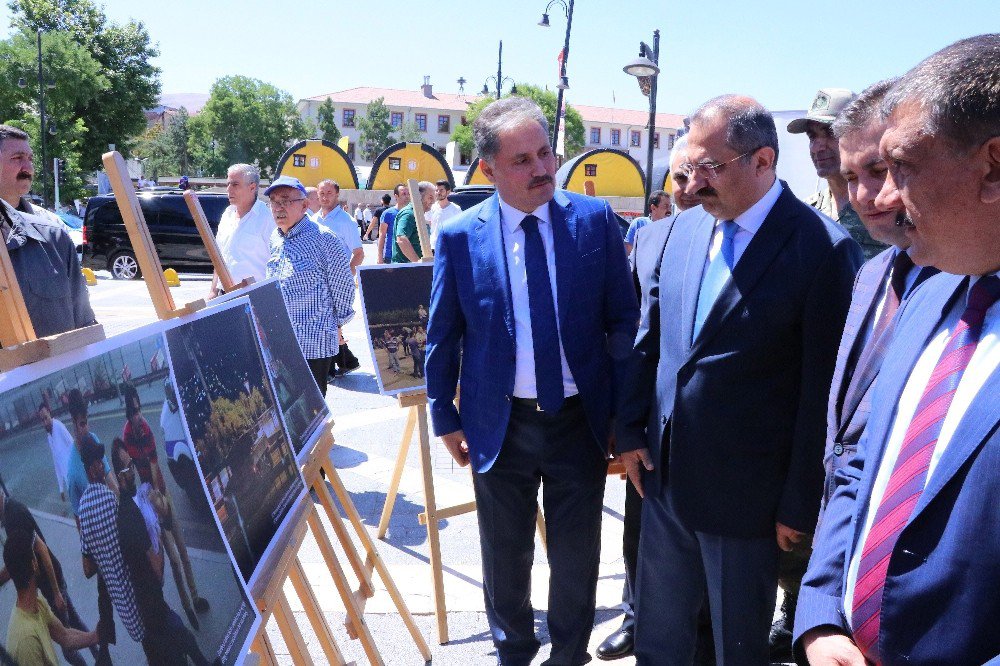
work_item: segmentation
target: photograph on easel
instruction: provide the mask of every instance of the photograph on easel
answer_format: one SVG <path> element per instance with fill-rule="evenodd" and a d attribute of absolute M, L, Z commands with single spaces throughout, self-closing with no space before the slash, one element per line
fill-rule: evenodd
<path fill-rule="evenodd" d="M 13 628 L 0 636 L 4 650 L 20 664 L 57 663 L 82 664 L 108 657 L 112 663 L 162 663 L 176 657 L 198 663 L 239 664 L 260 620 L 224 543 L 194 464 L 194 449 L 183 428 L 162 331 L 168 325 L 162 323 L 0 375 L 0 522 L 3 559 L 0 574 L 0 626 Z M 55 618 L 83 648 L 62 647 L 48 630 L 40 641 L 30 628 L 40 616 L 50 628 Z"/>
<path fill-rule="evenodd" d="M 425 388 L 424 361 L 433 265 L 428 263 L 371 265 L 359 267 L 358 276 L 363 313 L 369 346 L 371 351 L 380 392 L 386 396 Z"/>
<path fill-rule="evenodd" d="M 329 409 L 314 380 L 294 335 L 278 282 L 272 280 L 253 287 L 247 291 L 266 366 L 271 378 L 275 396 L 290 439 L 293 450 L 300 461 L 307 456 L 329 415 Z"/>
<path fill-rule="evenodd" d="M 198 464 L 216 516 L 233 557 L 249 588 L 257 578 L 258 563 L 266 557 L 277 534 L 283 529 L 290 509 L 306 490 L 289 438 L 284 428 L 247 299 L 239 298 L 215 308 L 204 310 L 166 333 L 167 345 L 188 432 L 197 449 Z"/>

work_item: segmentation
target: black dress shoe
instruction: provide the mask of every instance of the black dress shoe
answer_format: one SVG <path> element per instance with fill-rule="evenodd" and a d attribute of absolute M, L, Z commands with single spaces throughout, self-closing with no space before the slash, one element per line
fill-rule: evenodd
<path fill-rule="evenodd" d="M 600 644 L 596 650 L 596 656 L 602 660 L 615 660 L 629 656 L 633 654 L 634 646 L 634 631 L 631 629 L 621 628 L 609 636 Z"/>

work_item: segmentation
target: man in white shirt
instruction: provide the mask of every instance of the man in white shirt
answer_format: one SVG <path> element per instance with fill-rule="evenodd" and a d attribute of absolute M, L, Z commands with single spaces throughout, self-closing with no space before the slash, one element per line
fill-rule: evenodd
<path fill-rule="evenodd" d="M 39 418 L 47 435 L 47 440 L 53 460 L 53 464 L 61 499 L 66 501 L 66 477 L 69 457 L 74 445 L 73 437 L 61 421 L 53 418 L 48 405 L 42 402 L 37 410 Z"/>
<path fill-rule="evenodd" d="M 451 192 L 451 185 L 449 181 L 445 180 L 440 180 L 435 183 L 436 187 L 436 201 L 431 207 L 427 218 L 430 225 L 430 241 L 432 249 L 436 244 L 438 230 L 441 224 L 450 218 L 460 213 L 463 210 L 457 204 L 450 202 L 448 198 Z"/>
<path fill-rule="evenodd" d="M 257 168 L 248 164 L 233 164 L 227 171 L 227 193 L 231 205 L 224 211 L 219 223 L 216 237 L 223 259 L 228 267 L 234 281 L 238 282 L 250 276 L 258 282 L 265 280 L 266 265 L 270 255 L 270 237 L 276 227 L 273 218 L 266 204 L 257 197 L 260 176 Z M 217 296 L 222 288 L 217 276 L 213 275 L 210 296 Z"/>
<path fill-rule="evenodd" d="M 310 218 L 314 217 L 320 208 L 318 193 L 318 188 L 310 186 L 306 188 L 306 193 L 307 209 L 306 213 Z"/>
<path fill-rule="evenodd" d="M 327 227 L 343 240 L 351 253 L 350 266 L 352 273 L 356 273 L 356 267 L 362 263 L 364 256 L 358 225 L 341 206 L 339 199 L 340 189 L 339 184 L 332 180 L 327 179 L 320 182 L 317 187 L 320 207 L 313 219 L 316 223 Z"/>

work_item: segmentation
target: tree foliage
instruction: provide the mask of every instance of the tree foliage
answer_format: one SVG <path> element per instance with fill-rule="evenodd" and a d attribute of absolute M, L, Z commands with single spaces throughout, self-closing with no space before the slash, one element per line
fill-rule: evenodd
<path fill-rule="evenodd" d="M 189 147 L 190 137 L 190 118 L 185 107 L 182 107 L 170 121 L 165 131 L 160 125 L 155 125 L 146 130 L 134 143 L 131 148 L 132 155 L 143 163 L 144 175 L 155 180 L 165 175 L 184 175 L 192 172 L 194 159 Z"/>
<path fill-rule="evenodd" d="M 335 121 L 336 113 L 331 98 L 328 97 L 319 107 L 317 115 L 317 126 L 319 134 L 319 138 L 330 142 L 335 143 L 341 138 L 342 134 Z"/>
<path fill-rule="evenodd" d="M 423 134 L 418 127 L 415 122 L 410 121 L 402 124 L 399 130 L 398 137 L 398 141 L 413 143 L 423 141 Z"/>
<path fill-rule="evenodd" d="M 82 120 L 86 133 L 80 139 L 80 165 L 87 170 L 99 167 L 101 156 L 111 143 L 124 147 L 128 138 L 141 133 L 146 127 L 144 110 L 155 106 L 160 92 L 159 69 L 150 63 L 158 54 L 142 22 L 130 21 L 122 25 L 109 21 L 101 8 L 91 0 L 9 0 L 8 5 L 12 15 L 12 27 L 33 36 L 36 30 L 43 30 L 43 50 L 49 50 L 50 41 L 60 34 L 66 35 L 85 50 L 99 65 L 103 82 L 100 96 L 77 97 L 72 108 L 72 117 Z"/>
<path fill-rule="evenodd" d="M 362 158 L 368 161 L 372 161 L 383 151 L 395 142 L 393 135 L 393 128 L 390 122 L 390 113 L 382 96 L 368 103 L 364 116 L 356 120 L 357 127 L 360 133 L 358 142 Z"/>
<path fill-rule="evenodd" d="M 188 144 L 194 159 L 195 166 L 206 176 L 223 177 L 229 164 L 248 163 L 257 165 L 263 178 L 271 178 L 278 161 L 290 143 L 307 135 L 307 128 L 299 116 L 290 94 L 258 79 L 237 75 L 220 78 L 212 86 L 209 99 L 201 112 L 190 120 Z"/>
<path fill-rule="evenodd" d="M 581 152 L 585 144 L 585 134 L 582 117 L 572 106 L 565 104 L 565 134 L 566 160 Z M 475 149 L 472 132 L 472 124 L 485 107 L 496 100 L 492 97 L 485 97 L 473 103 L 466 112 L 467 124 L 456 127 L 452 134 L 452 140 L 456 141 L 462 152 L 471 156 Z M 539 105 L 549 125 L 550 132 L 554 125 L 557 97 L 555 93 L 530 84 L 516 83 L 517 96 L 529 98 Z M 504 98 L 512 96 L 508 93 Z"/>

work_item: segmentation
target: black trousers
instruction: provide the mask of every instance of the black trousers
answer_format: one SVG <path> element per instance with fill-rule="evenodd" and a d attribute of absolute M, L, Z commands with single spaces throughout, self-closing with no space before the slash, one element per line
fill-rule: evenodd
<path fill-rule="evenodd" d="M 594 618 L 599 560 L 601 518 L 607 463 L 593 436 L 580 400 L 572 400 L 553 416 L 515 402 L 499 457 L 489 471 L 473 474 L 481 541 L 486 613 L 501 665 L 506 666 L 529 666 L 540 645 L 534 634 L 534 617 L 530 599 L 530 583 L 538 492 L 541 485 L 547 536 L 547 552 L 550 569 L 548 625 L 552 643 L 551 656 L 544 664 L 566 666 L 586 663 L 590 659 L 587 649 Z"/>
<path fill-rule="evenodd" d="M 327 379 L 332 365 L 333 357 L 324 357 L 326 358 L 307 359 L 307 363 L 322 394 L 325 398 L 327 387 Z"/>

